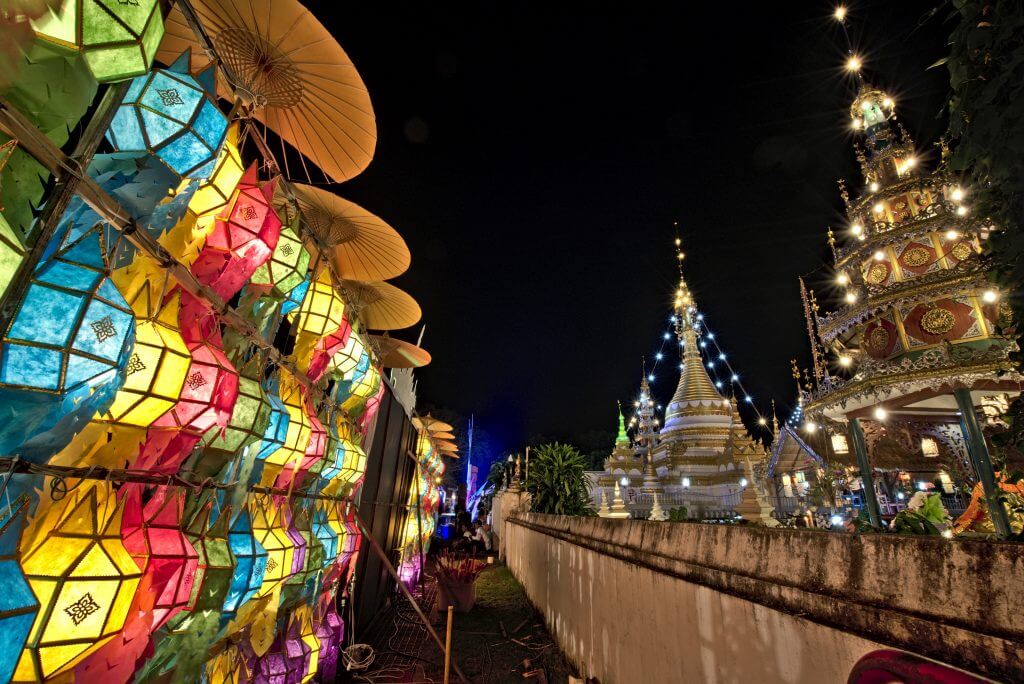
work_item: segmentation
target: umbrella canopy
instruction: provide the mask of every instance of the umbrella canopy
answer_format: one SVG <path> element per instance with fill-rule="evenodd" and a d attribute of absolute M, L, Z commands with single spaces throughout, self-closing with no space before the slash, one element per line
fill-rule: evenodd
<path fill-rule="evenodd" d="M 458 446 L 456 443 L 442 440 L 436 440 L 435 443 L 438 449 L 438 450 L 448 452 L 454 453 L 458 451 Z"/>
<path fill-rule="evenodd" d="M 342 278 L 367 281 L 385 280 L 396 277 L 407 270 L 411 259 L 408 247 L 397 231 L 383 220 L 359 206 L 325 190 L 307 185 L 295 184 L 293 190 L 304 224 L 331 252 L 337 272 Z"/>
<path fill-rule="evenodd" d="M 347 300 L 366 328 L 380 330 L 389 330 L 405 328 L 413 325 L 420 320 L 422 313 L 418 304 L 409 294 L 389 283 L 377 281 L 369 282 L 361 282 L 346 280 L 342 284 Z"/>
<path fill-rule="evenodd" d="M 387 368 L 415 368 L 422 367 L 430 363 L 432 357 L 427 351 L 412 343 L 386 336 L 371 335 L 370 337 L 379 351 L 381 360 L 381 365 Z"/>
<path fill-rule="evenodd" d="M 451 432 L 455 429 L 451 425 L 434 418 L 429 415 L 413 418 L 412 422 L 417 427 L 425 429 L 431 433 L 444 432 Z"/>
<path fill-rule="evenodd" d="M 452 441 L 456 439 L 455 435 L 451 432 L 444 431 L 446 432 L 435 432 L 431 434 L 435 439 Z"/>
<path fill-rule="evenodd" d="M 296 0 L 191 0 L 191 5 L 218 56 L 235 83 L 220 83 L 220 94 L 229 99 L 241 98 L 251 109 L 252 115 L 319 168 L 331 181 L 340 182 L 353 177 L 369 166 L 376 144 L 375 118 L 367 89 L 347 54 L 318 20 Z M 193 60 L 204 61 L 202 47 L 179 6 L 165 20 L 165 33 L 157 58 L 168 64 L 186 48 L 193 47 Z"/>

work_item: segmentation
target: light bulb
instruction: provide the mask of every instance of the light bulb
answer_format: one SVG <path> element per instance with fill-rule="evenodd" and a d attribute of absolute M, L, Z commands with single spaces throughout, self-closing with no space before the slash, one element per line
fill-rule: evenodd
<path fill-rule="evenodd" d="M 876 213 L 881 213 L 883 212 L 885 207 L 883 206 L 885 205 L 880 202 L 874 205 L 873 210 Z"/>
<path fill-rule="evenodd" d="M 858 223 L 854 223 L 851 228 L 853 233 L 858 236 L 862 235 L 863 231 L 863 226 Z"/>
<path fill-rule="evenodd" d="M 846 65 L 846 69 L 852 72 L 856 72 L 860 70 L 862 66 L 862 62 L 860 58 L 854 55 L 847 60 Z"/>
<path fill-rule="evenodd" d="M 812 434 L 816 432 L 817 428 L 816 424 L 812 422 L 808 422 L 804 425 L 806 432 Z"/>
<path fill-rule="evenodd" d="M 676 246 L 680 246 L 681 244 L 681 240 L 680 238 L 676 238 L 675 241 Z"/>
<path fill-rule="evenodd" d="M 894 105 L 894 100 L 890 97 L 886 97 L 885 99 L 884 97 L 882 104 L 886 107 L 891 109 Z"/>
<path fill-rule="evenodd" d="M 835 8 L 833 16 L 837 21 L 842 22 L 844 21 L 847 14 L 847 7 L 840 5 Z"/>
<path fill-rule="evenodd" d="M 663 358 L 663 354 L 659 352 L 660 353 L 656 353 L 655 357 L 657 360 L 661 360 Z"/>
<path fill-rule="evenodd" d="M 847 355 L 841 355 L 838 360 L 841 367 L 849 367 L 852 363 L 852 358 Z"/>
<path fill-rule="evenodd" d="M 955 230 L 949 230 L 946 234 L 946 240 L 955 240 L 959 238 L 959 233 Z"/>
<path fill-rule="evenodd" d="M 982 296 L 983 301 L 987 303 L 993 303 L 997 301 L 999 297 L 998 293 L 994 289 L 989 289 L 984 292 Z"/>
<path fill-rule="evenodd" d="M 885 253 L 880 250 L 875 252 L 873 256 L 876 261 L 883 261 L 885 258 Z"/>
<path fill-rule="evenodd" d="M 843 519 L 841 515 L 836 514 L 836 515 L 831 516 L 830 521 L 832 525 L 837 527 L 843 524 Z"/>
<path fill-rule="evenodd" d="M 745 487 L 748 485 L 748 481 L 745 477 L 740 479 L 739 484 L 741 487 Z"/>
<path fill-rule="evenodd" d="M 962 206 L 958 206 L 956 211 L 957 215 L 961 216 L 965 216 L 968 212 L 968 210 L 965 206 L 961 205 Z"/>
<path fill-rule="evenodd" d="M 732 374 L 731 379 L 732 382 L 737 382 L 738 380 L 739 379 L 737 374 Z"/>
<path fill-rule="evenodd" d="M 856 293 L 852 292 L 847 292 L 845 296 L 846 302 L 852 304 L 857 301 L 857 297 Z"/>
<path fill-rule="evenodd" d="M 876 192 L 880 189 L 879 183 L 875 182 L 871 182 L 869 186 L 870 191 L 872 192 Z"/>
<path fill-rule="evenodd" d="M 681 483 L 684 488 L 686 488 L 690 487 L 690 478 L 688 477 L 683 477 Z"/>
<path fill-rule="evenodd" d="M 758 420 L 759 425 L 761 425 L 763 426 L 767 424 L 767 420 L 763 417 L 760 417 Z"/>
<path fill-rule="evenodd" d="M 880 406 L 875 408 L 873 414 L 875 418 L 880 421 L 884 421 L 887 418 L 888 414 L 886 410 Z"/>
<path fill-rule="evenodd" d="M 719 359 L 724 361 L 726 359 L 726 355 L 724 353 L 720 353 L 719 355 Z"/>
<path fill-rule="evenodd" d="M 953 200 L 958 202 L 962 200 L 965 194 L 963 190 L 958 186 L 953 189 L 951 196 Z"/>
<path fill-rule="evenodd" d="M 843 287 L 849 283 L 849 279 L 848 275 L 844 273 L 840 273 L 837 278 L 837 283 Z"/>
<path fill-rule="evenodd" d="M 916 166 L 917 161 L 915 157 L 910 157 L 905 160 L 904 164 L 904 168 L 907 169 L 914 168 L 912 167 Z"/>

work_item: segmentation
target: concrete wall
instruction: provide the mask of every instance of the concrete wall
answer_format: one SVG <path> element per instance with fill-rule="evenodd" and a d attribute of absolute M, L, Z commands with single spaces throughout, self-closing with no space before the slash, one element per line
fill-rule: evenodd
<path fill-rule="evenodd" d="M 506 560 L 571 661 L 585 674 L 605 684 L 641 682 L 733 682 L 842 683 L 859 657 L 881 647 L 899 647 L 1001 680 L 1020 681 L 1024 672 L 1024 545 L 876 535 L 849 535 L 816 531 L 553 516 L 519 512 L 505 519 Z"/>
<path fill-rule="evenodd" d="M 505 521 L 508 516 L 518 511 L 528 511 L 530 507 L 531 495 L 524 491 L 514 491 L 503 490 L 494 494 L 492 501 L 491 515 L 492 533 L 492 548 L 498 552 L 499 559 L 504 560 L 505 556 L 505 547 L 503 542 Z"/>

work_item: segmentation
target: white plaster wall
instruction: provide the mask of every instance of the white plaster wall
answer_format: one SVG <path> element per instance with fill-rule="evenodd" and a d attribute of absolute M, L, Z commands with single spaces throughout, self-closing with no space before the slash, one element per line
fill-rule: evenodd
<path fill-rule="evenodd" d="M 507 563 L 533 603 L 541 610 L 553 635 L 583 676 L 596 677 L 600 684 L 731 683 L 843 684 L 856 660 L 883 645 L 619 560 L 511 523 L 505 523 Z"/>

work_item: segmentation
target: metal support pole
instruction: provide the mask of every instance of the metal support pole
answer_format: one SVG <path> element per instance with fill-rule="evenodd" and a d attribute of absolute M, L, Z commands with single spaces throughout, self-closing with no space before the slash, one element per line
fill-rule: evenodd
<path fill-rule="evenodd" d="M 874 487 L 873 476 L 867 453 L 866 442 L 859 418 L 854 418 L 849 421 L 849 438 L 856 455 L 862 479 L 864 495 L 869 517 L 870 524 L 877 528 L 881 528 L 881 513 Z"/>
<path fill-rule="evenodd" d="M 449 605 L 447 611 L 447 626 L 446 633 L 445 656 L 443 680 L 443 684 L 449 684 L 450 680 L 451 650 L 453 619 L 454 606 Z"/>
<path fill-rule="evenodd" d="M 954 396 L 961 414 L 961 425 L 967 445 L 969 455 L 983 489 L 988 509 L 998 537 L 1005 538 L 1012 534 L 1005 507 L 999 500 L 1000 491 L 996 482 L 994 470 L 982 429 L 978 421 L 970 391 L 964 388 L 954 390 Z"/>

